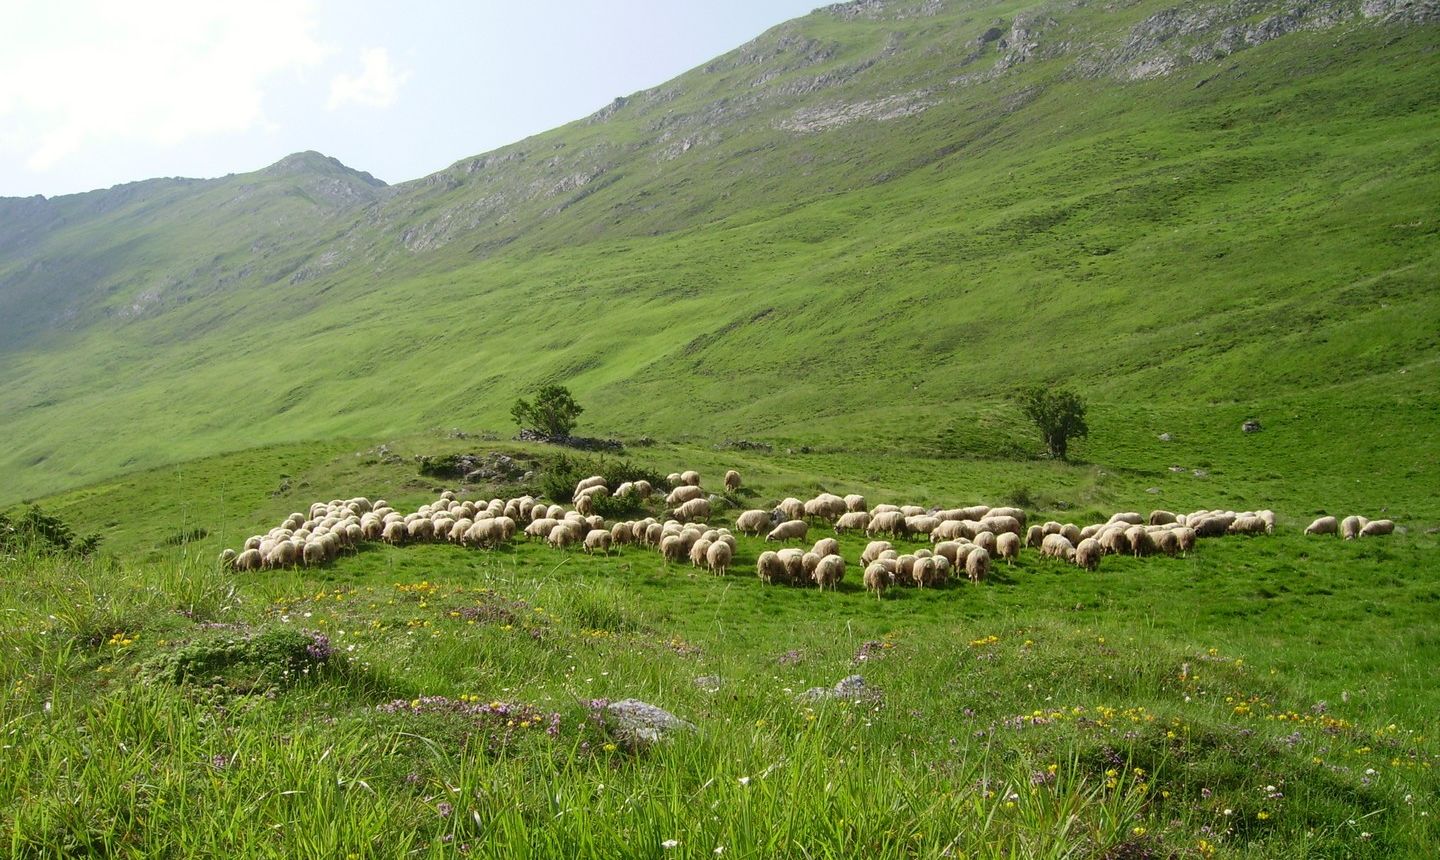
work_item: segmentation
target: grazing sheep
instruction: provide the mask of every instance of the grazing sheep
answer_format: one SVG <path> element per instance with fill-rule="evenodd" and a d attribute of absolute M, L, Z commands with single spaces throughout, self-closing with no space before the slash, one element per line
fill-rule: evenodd
<path fill-rule="evenodd" d="M 907 531 L 912 534 L 928 534 L 933 532 L 942 524 L 938 517 L 925 514 L 906 516 L 904 521 Z"/>
<path fill-rule="evenodd" d="M 1082 539 L 1079 527 L 1072 523 L 1065 523 L 1061 528 L 1059 533 L 1067 539 L 1072 545 L 1077 544 Z"/>
<path fill-rule="evenodd" d="M 1393 533 L 1395 526 L 1392 520 L 1386 519 L 1368 521 L 1360 530 L 1360 536 L 1374 536 L 1389 535 Z"/>
<path fill-rule="evenodd" d="M 551 504 L 546 510 L 544 517 L 551 519 L 560 520 L 564 518 L 566 512 L 564 508 L 557 504 Z"/>
<path fill-rule="evenodd" d="M 700 476 L 698 472 L 693 470 L 686 470 L 680 474 L 680 483 L 693 486 L 699 486 L 701 482 Z"/>
<path fill-rule="evenodd" d="M 1117 524 L 1124 523 L 1130 525 L 1141 525 L 1145 523 L 1145 519 L 1137 512 L 1120 512 L 1111 516 L 1107 524 Z"/>
<path fill-rule="evenodd" d="M 882 552 L 894 549 L 889 541 L 871 541 L 867 545 L 861 556 L 861 564 L 868 564 L 879 558 Z"/>
<path fill-rule="evenodd" d="M 1177 521 L 1177 515 L 1173 512 L 1157 509 L 1151 511 L 1148 521 L 1149 525 L 1163 525 L 1172 524 Z"/>
<path fill-rule="evenodd" d="M 739 490 L 742 484 L 740 473 L 732 468 L 726 471 L 723 481 L 726 492 L 733 493 Z"/>
<path fill-rule="evenodd" d="M 263 561 L 258 548 L 251 547 L 245 549 L 235 557 L 233 566 L 236 570 L 245 571 L 249 571 L 258 570 L 262 567 Z"/>
<path fill-rule="evenodd" d="M 1031 548 L 1040 548 L 1046 533 L 1041 525 L 1032 525 L 1027 529 L 1025 540 L 1025 546 Z"/>
<path fill-rule="evenodd" d="M 813 573 L 818 566 L 821 559 L 819 555 L 812 551 L 803 553 L 801 561 L 801 579 L 812 579 Z"/>
<path fill-rule="evenodd" d="M 1126 538 L 1130 545 L 1132 555 L 1136 557 L 1145 557 L 1155 554 L 1157 549 L 1152 534 L 1142 525 L 1133 525 L 1126 530 Z"/>
<path fill-rule="evenodd" d="M 594 513 L 594 506 L 593 497 L 588 495 L 583 495 L 575 498 L 575 511 L 586 517 Z"/>
<path fill-rule="evenodd" d="M 776 553 L 785 567 L 788 581 L 798 584 L 803 584 L 804 574 L 804 559 L 805 551 L 794 547 L 780 550 Z"/>
<path fill-rule="evenodd" d="M 990 554 L 982 548 L 977 547 L 966 555 L 965 564 L 966 573 L 971 582 L 978 583 L 982 581 L 988 576 L 990 568 Z"/>
<path fill-rule="evenodd" d="M 297 548 L 295 544 L 287 540 L 283 540 L 276 543 L 266 560 L 267 564 L 272 567 L 288 567 L 294 565 L 297 560 Z"/>
<path fill-rule="evenodd" d="M 721 539 L 712 543 L 709 547 L 706 554 L 706 560 L 709 570 L 716 575 L 725 575 L 731 563 L 733 556 L 733 549 L 729 544 Z"/>
<path fill-rule="evenodd" d="M 687 551 L 693 566 L 698 567 L 702 567 L 706 564 L 707 552 L 713 542 L 702 536 L 692 543 Z"/>
<path fill-rule="evenodd" d="M 763 510 L 753 509 L 742 512 L 736 519 L 736 529 L 742 533 L 749 535 L 757 535 L 762 531 L 772 527 L 771 513 Z"/>
<path fill-rule="evenodd" d="M 547 537 L 548 542 L 553 548 L 560 549 L 567 548 L 574 540 L 574 534 L 572 529 L 567 525 L 562 523 L 555 526 L 551 531 Z"/>
<path fill-rule="evenodd" d="M 876 595 L 877 599 L 881 598 L 891 582 L 891 576 L 885 565 L 877 561 L 869 564 L 865 569 L 863 576 L 863 583 L 865 588 Z"/>
<path fill-rule="evenodd" d="M 1093 571 L 1098 568 L 1101 558 L 1104 553 L 1099 541 L 1093 538 L 1088 538 L 1081 541 L 1074 551 L 1074 561 L 1076 565 L 1088 571 Z"/>
<path fill-rule="evenodd" d="M 1228 527 L 1227 533 L 1232 534 L 1255 535 L 1268 533 L 1268 526 L 1264 519 L 1255 515 L 1248 515 L 1235 518 Z"/>
<path fill-rule="evenodd" d="M 547 537 L 552 530 L 559 524 L 559 520 L 547 517 L 542 517 L 531 522 L 524 531 L 525 535 L 533 538 L 540 539 Z"/>
<path fill-rule="evenodd" d="M 870 524 L 866 530 L 869 535 L 874 535 L 883 533 L 900 536 L 908 533 L 903 512 L 894 511 L 874 514 Z"/>
<path fill-rule="evenodd" d="M 1188 553 L 1194 548 L 1197 537 L 1195 530 L 1188 527 L 1182 527 L 1175 530 L 1176 537 L 1179 551 L 1183 554 L 1188 556 Z"/>
<path fill-rule="evenodd" d="M 1276 514 L 1271 510 L 1260 510 L 1256 515 L 1266 523 L 1266 534 L 1273 534 L 1276 522 Z"/>
<path fill-rule="evenodd" d="M 1080 529 L 1079 535 L 1081 540 L 1092 538 L 1100 534 L 1107 526 L 1100 524 L 1092 524 Z"/>
<path fill-rule="evenodd" d="M 1075 549 L 1071 542 L 1062 535 L 1056 533 L 1045 536 L 1041 548 L 1041 554 L 1047 557 L 1055 558 L 1066 561 L 1073 561 L 1075 553 Z"/>
<path fill-rule="evenodd" d="M 1008 567 L 1018 558 L 1021 546 L 1019 535 L 1009 532 L 996 535 L 996 554 L 1005 560 Z"/>
<path fill-rule="evenodd" d="M 959 555 L 961 547 L 967 545 L 957 541 L 943 541 L 933 546 L 934 553 L 936 558 L 945 558 L 952 564 L 957 564 L 957 558 Z"/>
<path fill-rule="evenodd" d="M 608 556 L 612 543 L 612 532 L 602 529 L 595 529 L 588 532 L 584 539 L 583 546 L 584 551 L 592 554 L 597 551 L 604 553 Z"/>
<path fill-rule="evenodd" d="M 767 584 L 788 580 L 788 575 L 785 565 L 775 551 L 765 551 L 757 558 L 756 571 L 759 578 Z"/>
<path fill-rule="evenodd" d="M 233 549 L 225 548 L 220 554 L 218 561 L 222 566 L 231 568 L 235 567 L 235 561 L 238 555 Z"/>
<path fill-rule="evenodd" d="M 851 530 L 862 531 L 868 527 L 871 520 L 870 513 L 863 511 L 850 511 L 840 516 L 835 523 L 835 532 L 840 533 Z"/>
<path fill-rule="evenodd" d="M 649 499 L 653 492 L 653 486 L 646 480 L 641 479 L 634 482 L 634 491 L 637 497 L 643 501 Z"/>
<path fill-rule="evenodd" d="M 828 586 L 831 590 L 835 590 L 843 578 L 846 566 L 843 557 L 836 555 L 829 555 L 820 559 L 812 574 L 813 579 L 822 591 Z"/>
<path fill-rule="evenodd" d="M 976 535 L 973 541 L 975 545 L 984 549 L 993 556 L 997 553 L 997 538 L 995 534 L 987 530 Z"/>
<path fill-rule="evenodd" d="M 833 538 L 822 538 L 815 543 L 811 551 L 822 557 L 839 554 L 839 546 L 838 541 Z"/>
<path fill-rule="evenodd" d="M 408 532 L 402 520 L 392 520 L 386 523 L 382 531 L 381 539 L 387 543 L 394 545 L 404 543 L 408 536 Z"/>
<path fill-rule="evenodd" d="M 680 472 L 673 472 L 668 474 L 665 479 L 665 484 L 672 488 L 679 486 L 682 482 Z"/>
<path fill-rule="evenodd" d="M 980 521 L 980 527 L 984 530 L 997 534 L 1002 533 L 1011 533 L 1020 534 L 1023 526 L 1023 521 L 1013 516 L 1007 515 L 996 515 L 993 511 Z"/>
<path fill-rule="evenodd" d="M 683 561 L 686 555 L 686 548 L 685 543 L 679 535 L 666 535 L 659 543 L 661 555 L 667 563 Z"/>
<path fill-rule="evenodd" d="M 1025 512 L 1022 508 L 1009 506 L 990 508 L 983 517 L 994 519 L 1002 517 L 1013 517 L 1018 523 L 1020 528 L 1023 529 L 1026 522 L 1026 516 Z"/>
<path fill-rule="evenodd" d="M 706 494 L 702 487 L 687 485 L 682 485 L 673 489 L 666 497 L 665 502 L 667 506 L 674 507 L 695 499 L 703 497 Z"/>
<path fill-rule="evenodd" d="M 1224 515 L 1213 515 L 1203 514 L 1197 518 L 1192 516 L 1187 518 L 1187 525 L 1193 529 L 1198 537 L 1202 538 L 1223 536 L 1235 518 Z"/>
<path fill-rule="evenodd" d="M 799 500 L 792 497 L 788 497 L 779 503 L 776 507 L 784 521 L 800 520 L 805 518 L 805 504 Z"/>
<path fill-rule="evenodd" d="M 910 517 L 926 515 L 928 512 L 925 507 L 917 505 L 902 505 L 899 510 L 906 518 Z"/>
<path fill-rule="evenodd" d="M 603 476 L 597 475 L 593 475 L 578 482 L 573 493 L 577 496 L 587 489 L 599 486 L 605 486 L 607 482 Z"/>
<path fill-rule="evenodd" d="M 969 523 L 965 521 L 943 519 L 930 533 L 930 539 L 932 543 L 956 539 L 970 536 Z"/>
<path fill-rule="evenodd" d="M 910 566 L 910 576 L 917 587 L 935 586 L 937 570 L 936 566 L 937 558 L 932 556 L 928 557 L 921 557 L 917 556 Z"/>
<path fill-rule="evenodd" d="M 1304 534 L 1309 535 L 1330 535 L 1337 534 L 1339 530 L 1339 522 L 1335 516 L 1322 516 L 1315 520 L 1305 529 Z"/>
<path fill-rule="evenodd" d="M 634 543 L 635 542 L 634 531 L 634 523 L 628 522 L 617 522 L 610 528 L 612 545 L 617 546 Z"/>
<path fill-rule="evenodd" d="M 832 521 L 848 511 L 844 499 L 829 493 L 822 493 L 810 500 L 803 503 L 804 511 L 807 517 Z"/>
<path fill-rule="evenodd" d="M 1340 524 L 1340 531 L 1344 540 L 1351 540 L 1357 538 L 1360 534 L 1361 529 L 1363 528 L 1364 522 L 1360 516 L 1352 515 L 1344 518 Z"/>
<path fill-rule="evenodd" d="M 1179 554 L 1180 550 L 1178 532 L 1168 529 L 1151 535 L 1158 551 L 1166 556 L 1173 557 Z"/>
<path fill-rule="evenodd" d="M 879 504 L 870 510 L 872 517 L 884 513 L 902 513 L 900 507 L 892 504 Z"/>
<path fill-rule="evenodd" d="M 771 541 L 803 540 L 808 530 L 808 523 L 802 519 L 783 522 L 770 531 L 764 540 Z"/>
<path fill-rule="evenodd" d="M 867 506 L 865 497 L 858 494 L 848 494 L 843 498 L 846 504 L 847 512 L 866 512 Z"/>
<path fill-rule="evenodd" d="M 698 498 L 686 502 L 674 509 L 673 514 L 676 518 L 687 521 L 706 520 L 711 516 L 711 505 L 708 499 Z"/>
<path fill-rule="evenodd" d="M 644 543 L 649 546 L 654 546 L 658 547 L 662 544 L 664 536 L 662 523 L 651 522 L 647 527 Z"/>

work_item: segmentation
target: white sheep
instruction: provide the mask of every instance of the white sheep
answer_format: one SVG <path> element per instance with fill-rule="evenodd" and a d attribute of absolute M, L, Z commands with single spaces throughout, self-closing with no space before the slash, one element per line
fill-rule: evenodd
<path fill-rule="evenodd" d="M 1330 535 L 1337 534 L 1339 530 L 1339 522 L 1335 516 L 1321 516 L 1315 520 L 1305 529 L 1304 534 L 1309 535 Z"/>
<path fill-rule="evenodd" d="M 873 536 L 882 533 L 900 536 L 908 533 L 903 512 L 895 511 L 887 511 L 872 515 L 872 520 L 866 530 L 868 534 Z"/>
<path fill-rule="evenodd" d="M 711 572 L 717 575 L 725 575 L 733 557 L 733 549 L 729 543 L 723 540 L 717 540 L 710 545 L 706 554 L 707 564 Z"/>
<path fill-rule="evenodd" d="M 740 473 L 733 469 L 725 471 L 723 482 L 727 493 L 734 493 L 740 489 L 742 483 Z"/>
<path fill-rule="evenodd" d="M 1018 558 L 1021 546 L 1020 536 L 1012 531 L 996 535 L 996 554 L 1005 560 L 1008 567 Z"/>
<path fill-rule="evenodd" d="M 1097 569 L 1104 552 L 1098 540 L 1091 538 L 1086 538 L 1081 541 L 1074 551 L 1074 564 L 1088 571 L 1093 571 Z"/>
<path fill-rule="evenodd" d="M 966 556 L 965 563 L 966 576 L 974 583 L 978 583 L 982 581 L 988 576 L 990 568 L 990 554 L 982 548 L 976 547 Z"/>
<path fill-rule="evenodd" d="M 695 499 L 703 497 L 705 493 L 704 489 L 698 486 L 682 485 L 673 489 L 666 497 L 665 502 L 667 506 L 674 507 Z"/>
<path fill-rule="evenodd" d="M 866 590 L 875 593 L 878 600 L 891 583 L 891 575 L 885 565 L 877 561 L 869 564 L 865 569 L 863 576 L 863 582 Z"/>
<path fill-rule="evenodd" d="M 868 543 L 861 556 L 861 563 L 867 565 L 880 557 L 881 553 L 894 548 L 889 541 L 879 541 L 872 541 Z"/>
<path fill-rule="evenodd" d="M 833 538 L 822 538 L 815 543 L 811 551 L 822 557 L 829 555 L 839 555 L 839 545 L 837 540 Z"/>
<path fill-rule="evenodd" d="M 680 478 L 681 483 L 693 486 L 699 486 L 702 481 L 698 472 L 693 470 L 688 470 L 681 473 Z"/>
<path fill-rule="evenodd" d="M 1386 519 L 1368 521 L 1360 530 L 1360 536 L 1374 536 L 1389 535 L 1393 533 L 1395 526 L 1392 520 Z"/>
<path fill-rule="evenodd" d="M 776 508 L 785 521 L 800 520 L 805 518 L 805 504 L 796 498 L 788 497 L 777 504 Z"/>
<path fill-rule="evenodd" d="M 835 532 L 840 533 L 851 530 L 862 531 L 868 528 L 872 516 L 867 512 L 862 510 L 860 511 L 850 511 L 840 516 L 835 523 Z"/>
<path fill-rule="evenodd" d="M 822 591 L 828 586 L 831 590 L 835 590 L 843 578 L 846 566 L 843 557 L 836 555 L 829 555 L 820 559 L 812 574 L 812 578 Z"/>
<path fill-rule="evenodd" d="M 598 551 L 608 556 L 612 543 L 612 532 L 602 529 L 595 529 L 588 532 L 584 539 L 583 546 L 584 551 L 592 554 Z"/>
<path fill-rule="evenodd" d="M 846 504 L 847 512 L 866 512 L 867 504 L 864 496 L 857 494 L 848 494 L 843 498 Z"/>
<path fill-rule="evenodd" d="M 788 580 L 788 573 L 785 565 L 775 551 L 765 551 L 757 558 L 756 567 L 757 576 L 767 584 Z"/>
<path fill-rule="evenodd" d="M 765 538 L 766 541 L 776 541 L 803 540 L 808 530 L 808 524 L 803 520 L 789 520 L 774 527 Z"/>
<path fill-rule="evenodd" d="M 676 518 L 684 520 L 707 520 L 711 515 L 711 504 L 707 498 L 697 498 L 686 502 L 674 509 L 673 514 Z"/>

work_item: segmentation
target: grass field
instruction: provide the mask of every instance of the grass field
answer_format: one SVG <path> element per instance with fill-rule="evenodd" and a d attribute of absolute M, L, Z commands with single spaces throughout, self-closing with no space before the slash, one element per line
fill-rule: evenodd
<path fill-rule="evenodd" d="M 21 555 L 3 560 L 3 719 L 9 733 L 0 818 L 15 856 L 508 856 L 1427 857 L 1437 843 L 1434 764 L 1440 579 L 1431 563 L 1438 538 L 1421 531 L 1356 542 L 1300 536 L 1301 518 L 1283 517 L 1276 536 L 1203 540 L 1190 558 L 1107 558 L 1097 574 L 1042 560 L 1030 551 L 984 584 L 893 590 L 879 601 L 858 586 L 859 538 L 841 538 L 850 569 L 838 593 L 762 584 L 752 572 L 762 541 L 743 537 L 732 574 L 717 578 L 634 547 L 604 558 L 519 541 L 501 550 L 371 545 L 324 568 L 237 575 L 214 569 L 213 553 L 311 501 L 362 486 L 406 509 L 433 498 L 436 481 L 419 476 L 405 446 L 400 462 L 381 462 L 335 447 L 264 449 L 151 474 L 124 496 L 114 486 L 60 500 L 69 516 L 89 509 L 117 521 L 107 538 L 118 555 L 91 562 Z M 838 491 L 862 489 L 875 501 L 970 502 L 988 494 L 958 487 L 1019 471 L 1036 495 L 1083 510 L 1038 514 L 1088 522 L 1137 489 L 1107 487 L 1094 465 L 958 463 L 926 484 L 915 479 L 936 464 L 894 457 L 869 462 L 867 481 L 839 484 L 829 474 L 863 463 L 845 455 L 646 452 L 636 460 L 656 468 L 744 461 L 748 484 L 734 500 L 746 506 L 820 483 Z M 594 701 L 633 697 L 659 705 L 697 726 L 653 747 L 633 749 L 594 719 Z M 797 693 L 860 673 L 877 696 L 852 702 L 798 700 Z M 157 501 L 128 527 L 117 509 L 144 496 Z M 205 503 L 219 474 L 231 475 L 224 510 Z M 545 464 L 544 448 L 479 443 Z M 476 450 L 476 440 L 415 439 L 411 445 Z M 196 541 L 167 544 L 187 528 Z"/>

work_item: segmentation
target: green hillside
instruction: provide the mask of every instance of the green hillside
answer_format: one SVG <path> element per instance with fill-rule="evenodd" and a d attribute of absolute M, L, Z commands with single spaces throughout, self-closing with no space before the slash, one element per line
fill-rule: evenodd
<path fill-rule="evenodd" d="M 1024 460 L 1035 449 L 1004 400 L 1016 384 L 1064 379 L 1092 399 L 1096 430 L 1078 455 L 1098 463 L 1153 467 L 1202 460 L 1258 480 L 1274 467 L 1237 449 L 1239 420 L 1257 416 L 1295 474 L 1325 485 L 1325 504 L 1369 503 L 1380 488 L 1438 515 L 1425 490 L 1436 478 L 1440 341 L 1437 134 L 1440 29 L 1431 5 L 1398 3 L 1191 4 L 849 3 L 816 11 L 659 87 L 628 97 L 585 119 L 394 188 L 310 152 L 254 174 L 202 181 L 160 180 L 48 201 L 0 201 L 0 470 L 0 504 L 142 468 L 273 443 L 394 435 L 453 425 L 508 433 L 512 398 L 544 381 L 563 380 L 587 407 L 583 432 L 708 445 L 730 436 L 843 450 Z"/>

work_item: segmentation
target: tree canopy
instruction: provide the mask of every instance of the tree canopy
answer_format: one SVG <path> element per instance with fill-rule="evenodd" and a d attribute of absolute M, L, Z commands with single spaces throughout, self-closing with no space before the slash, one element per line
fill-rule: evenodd
<path fill-rule="evenodd" d="M 1085 421 L 1086 404 L 1078 394 L 1068 389 L 1043 386 L 1034 386 L 1021 392 L 1017 398 L 1023 412 L 1041 431 L 1051 457 L 1062 460 L 1066 459 L 1070 438 L 1088 436 L 1088 427 Z"/>
<path fill-rule="evenodd" d="M 576 402 L 568 388 L 553 383 L 539 388 L 532 402 L 519 397 L 511 409 L 511 416 L 522 429 L 530 429 L 549 437 L 564 437 L 570 435 L 583 408 Z"/>

